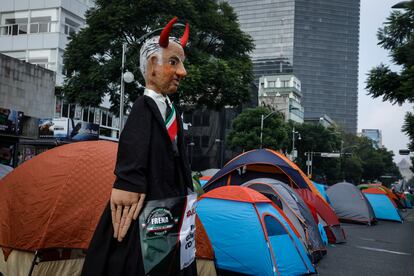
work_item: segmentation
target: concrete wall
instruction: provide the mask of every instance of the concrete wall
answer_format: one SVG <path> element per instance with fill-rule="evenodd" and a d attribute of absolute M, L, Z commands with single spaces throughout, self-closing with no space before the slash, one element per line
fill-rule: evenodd
<path fill-rule="evenodd" d="M 12 58 L 2 54 L 0 54 L 0 107 L 21 111 L 27 116 L 42 118 L 53 117 L 53 114 L 55 102 L 54 92 L 55 86 L 55 72 Z"/>

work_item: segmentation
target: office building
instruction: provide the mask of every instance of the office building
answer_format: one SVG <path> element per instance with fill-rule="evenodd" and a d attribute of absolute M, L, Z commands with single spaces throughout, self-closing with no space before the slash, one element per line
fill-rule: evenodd
<path fill-rule="evenodd" d="M 93 0 L 53 0 L 49 1 L 29 0 L 8 0 L 1 2 L 0 9 L 0 53 L 37 65 L 56 72 L 56 84 L 60 86 L 63 82 L 63 56 L 65 48 L 69 41 L 69 35 L 74 32 L 78 32 L 85 24 L 85 12 L 94 5 Z"/>
<path fill-rule="evenodd" d="M 228 0 L 227 2 L 233 7 L 238 16 L 242 30 L 251 35 L 255 41 L 256 47 L 251 56 L 254 64 L 254 72 L 257 82 L 261 76 L 280 74 L 293 74 L 301 81 L 303 97 L 302 101 L 305 111 L 305 118 L 318 118 L 326 114 L 347 131 L 353 133 L 357 132 L 357 102 L 359 31 L 360 0 L 270 0 L 266 1 L 252 0 Z"/>
<path fill-rule="evenodd" d="M 286 121 L 290 120 L 299 123 L 304 123 L 304 109 L 301 103 L 302 94 L 301 91 L 301 83 L 294 75 L 274 75 L 272 76 L 266 76 L 260 77 L 259 82 L 258 101 L 261 106 L 265 106 L 271 109 L 282 113 Z"/>
<path fill-rule="evenodd" d="M 362 129 L 361 136 L 367 137 L 368 138 L 373 142 L 373 146 L 378 149 L 383 147 L 382 140 L 382 131 L 378 129 Z"/>

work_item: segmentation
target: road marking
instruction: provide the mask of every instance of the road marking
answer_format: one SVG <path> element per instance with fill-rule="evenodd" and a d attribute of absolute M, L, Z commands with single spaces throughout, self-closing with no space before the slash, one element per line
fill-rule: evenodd
<path fill-rule="evenodd" d="M 389 241 L 380 240 L 369 238 L 359 237 L 360 240 L 371 241 L 375 242 L 388 243 L 392 243 Z"/>
<path fill-rule="evenodd" d="M 397 251 L 393 251 L 384 249 L 370 247 L 360 246 L 354 246 L 361 249 L 364 249 L 373 251 L 389 253 L 400 255 L 412 256 L 414 254 L 402 252 Z"/>

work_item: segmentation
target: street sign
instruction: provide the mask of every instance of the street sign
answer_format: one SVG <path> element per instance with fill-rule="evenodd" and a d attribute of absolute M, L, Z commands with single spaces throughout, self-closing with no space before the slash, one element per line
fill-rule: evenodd
<path fill-rule="evenodd" d="M 306 162 L 306 166 L 312 166 L 312 161 L 308 160 Z"/>
<path fill-rule="evenodd" d="M 334 158 L 338 158 L 342 155 L 339 153 L 326 153 L 322 152 L 321 155 L 321 157 Z"/>

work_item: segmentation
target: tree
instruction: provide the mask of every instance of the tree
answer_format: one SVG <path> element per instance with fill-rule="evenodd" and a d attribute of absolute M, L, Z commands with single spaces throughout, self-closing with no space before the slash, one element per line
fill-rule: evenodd
<path fill-rule="evenodd" d="M 326 128 L 319 124 L 318 125 L 305 123 L 300 125 L 299 124 L 295 125 L 295 129 L 301 133 L 301 140 L 296 143 L 295 147 L 298 151 L 298 156 L 296 160 L 297 164 L 306 172 L 306 162 L 307 158 L 305 155 L 306 152 L 326 152 L 330 153 L 335 152 L 339 152 L 341 147 L 341 139 L 339 131 L 334 128 Z M 332 184 L 340 180 L 341 174 L 340 160 L 337 158 L 324 158 L 314 155 L 312 167 L 313 174 L 313 178 L 321 182 Z"/>
<path fill-rule="evenodd" d="M 395 103 L 402 104 L 406 102 L 410 103 L 414 103 L 414 9 L 414 1 L 404 3 L 404 11 L 393 11 L 385 23 L 383 28 L 380 28 L 377 34 L 379 44 L 383 48 L 390 51 L 390 55 L 394 64 L 398 66 L 399 72 L 392 71 L 388 66 L 382 64 L 373 69 L 369 72 L 366 87 L 373 98 L 382 97 L 384 101 L 388 101 Z M 414 152 L 414 114 L 409 112 L 406 116 L 404 125 L 402 130 L 409 136 L 410 140 L 409 148 Z"/>
<path fill-rule="evenodd" d="M 227 140 L 231 149 L 236 150 L 243 150 L 245 151 L 260 148 L 260 140 L 261 116 L 270 114 L 270 110 L 264 107 L 258 107 L 256 108 L 252 108 L 246 109 L 234 119 L 231 132 L 229 134 Z M 264 121 L 263 134 L 263 148 L 270 148 L 275 150 L 286 149 L 289 143 L 289 126 L 284 122 L 283 115 L 277 112 L 271 115 Z"/>
<path fill-rule="evenodd" d="M 251 37 L 241 31 L 234 10 L 226 3 L 221 1 L 207 0 L 171 0 L 163 1 L 147 0 L 143 1 L 119 0 L 96 0 L 96 7 L 88 11 L 86 15 L 86 26 L 77 34 L 72 35 L 64 57 L 65 67 L 68 77 L 62 89 L 65 96 L 70 102 L 77 102 L 84 106 L 99 106 L 104 95 L 110 95 L 112 106 L 112 111 L 117 112 L 119 105 L 119 91 L 122 45 L 127 42 L 128 52 L 125 66 L 143 85 L 143 79 L 139 70 L 139 52 L 140 46 L 136 41 L 144 34 L 164 26 L 169 20 L 175 16 L 190 23 L 191 32 L 189 44 L 186 49 L 186 58 L 185 65 L 189 76 L 182 82 L 179 89 L 179 100 L 190 104 L 205 105 L 210 108 L 218 110 L 226 105 L 235 106 L 249 100 L 249 86 L 253 78 L 252 73 L 252 65 L 248 54 L 253 48 L 253 43 Z M 126 104 L 134 101 L 142 93 L 142 89 L 135 83 L 125 85 Z M 183 29 L 176 27 L 173 31 L 176 36 L 181 36 Z"/>

